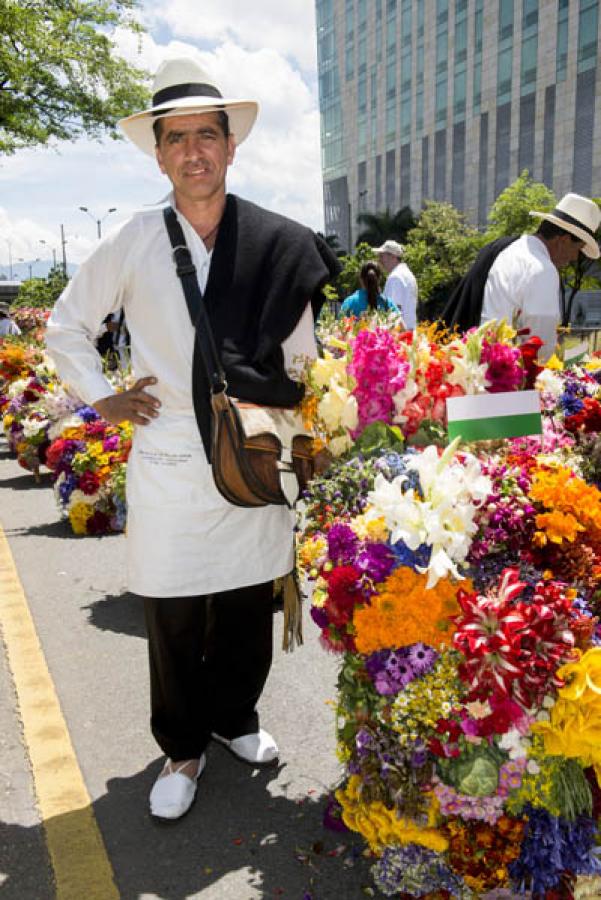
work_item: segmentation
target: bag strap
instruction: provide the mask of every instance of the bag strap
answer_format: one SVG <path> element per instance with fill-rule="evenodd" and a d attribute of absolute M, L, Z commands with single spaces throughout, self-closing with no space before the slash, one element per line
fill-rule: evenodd
<path fill-rule="evenodd" d="M 227 381 L 215 343 L 214 336 L 198 282 L 197 273 L 180 223 L 173 208 L 169 206 L 164 208 L 163 213 L 165 223 L 172 247 L 172 256 L 182 287 L 191 321 L 195 329 L 196 339 L 209 382 L 211 393 L 225 392 L 227 388 Z"/>

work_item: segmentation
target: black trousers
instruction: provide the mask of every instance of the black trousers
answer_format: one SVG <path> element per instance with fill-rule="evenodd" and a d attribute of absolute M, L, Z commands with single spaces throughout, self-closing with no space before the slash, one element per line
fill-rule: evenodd
<path fill-rule="evenodd" d="M 228 739 L 258 731 L 259 721 L 255 707 L 264 687 L 272 662 L 273 616 L 273 581 L 216 594 L 175 598 L 143 598 L 149 647 L 152 733 L 164 753 L 175 762 L 201 756 L 213 731 Z"/>

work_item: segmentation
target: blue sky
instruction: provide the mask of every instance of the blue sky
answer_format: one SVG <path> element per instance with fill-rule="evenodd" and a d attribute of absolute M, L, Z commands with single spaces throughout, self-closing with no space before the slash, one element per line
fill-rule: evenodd
<path fill-rule="evenodd" d="M 314 0 L 255 0 L 252 4 L 239 0 L 144 0 L 140 17 L 149 31 L 141 43 L 127 31 L 114 35 L 120 54 L 153 73 L 163 59 L 176 56 L 193 56 L 211 73 L 226 96 L 256 98 L 262 107 L 252 135 L 241 145 L 227 182 L 230 190 L 320 230 L 323 226 L 316 68 Z M 0 157 L 0 270 L 8 275 L 9 245 L 13 261 L 51 258 L 52 246 L 60 257 L 60 224 L 64 226 L 68 262 L 81 263 L 96 245 L 96 224 L 78 208 L 84 205 L 99 219 L 113 206 L 118 211 L 107 216 L 102 226 L 104 233 L 127 218 L 133 211 L 166 195 L 169 186 L 154 162 L 127 142 L 108 139 L 101 143 L 86 140 L 56 143 L 50 148 L 21 151 L 11 157 Z"/>

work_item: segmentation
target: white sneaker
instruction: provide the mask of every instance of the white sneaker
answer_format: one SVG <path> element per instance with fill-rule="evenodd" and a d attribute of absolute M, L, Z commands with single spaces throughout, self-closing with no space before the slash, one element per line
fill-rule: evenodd
<path fill-rule="evenodd" d="M 213 738 L 227 748 L 237 759 L 255 766 L 262 766 L 275 765 L 278 760 L 279 749 L 272 736 L 261 728 L 258 732 L 242 736 L 229 740 L 215 733 L 211 734 Z"/>
<path fill-rule="evenodd" d="M 149 797 L 151 815 L 157 819 L 166 820 L 177 820 L 190 810 L 195 798 L 197 787 L 197 781 L 206 766 L 206 757 L 203 753 L 199 760 L 198 767 L 195 777 L 190 777 L 184 774 L 181 770 L 189 764 L 190 760 L 183 761 L 174 768 L 174 763 L 168 759 L 161 774 L 155 782 Z M 168 774 L 162 774 L 167 770 Z"/>

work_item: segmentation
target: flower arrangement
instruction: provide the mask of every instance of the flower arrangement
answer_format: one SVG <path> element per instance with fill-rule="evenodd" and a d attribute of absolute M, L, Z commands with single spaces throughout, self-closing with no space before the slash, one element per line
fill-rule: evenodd
<path fill-rule="evenodd" d="M 306 500 L 298 558 L 305 575 L 314 585 L 311 612 L 324 648 L 341 656 L 337 706 L 338 755 L 346 770 L 335 797 L 343 823 L 363 837 L 374 859 L 372 872 L 376 886 L 386 897 L 528 897 L 545 900 L 601 895 L 601 854 L 597 853 L 601 760 L 598 742 L 601 707 L 601 638 L 598 615 L 601 491 L 582 477 L 586 467 L 579 438 L 564 427 L 566 415 L 556 407 L 575 377 L 560 374 L 561 390 L 553 399 L 555 419 L 548 421 L 542 438 L 519 438 L 470 453 L 457 448 L 378 446 L 364 435 L 388 436 L 381 421 L 371 422 L 348 454 L 312 484 Z M 479 336 L 480 345 L 454 357 L 453 371 L 466 386 L 518 385 L 519 356 Z M 377 366 L 389 368 L 402 336 L 365 338 L 365 355 L 382 353 Z M 383 415 L 390 418 L 390 393 L 374 392 Z M 555 382 L 542 371 L 538 376 L 547 388 Z M 400 377 L 409 379 L 412 368 L 399 367 Z M 583 391 L 597 390 L 586 376 Z M 359 416 L 365 399 L 357 392 Z"/>
<path fill-rule="evenodd" d="M 45 364 L 40 364 L 30 371 L 26 371 L 25 377 L 14 379 L 7 389 L 7 401 L 3 411 L 3 426 L 9 447 L 17 456 L 18 463 L 38 477 L 40 466 L 45 463 L 45 453 L 48 446 L 48 429 L 50 422 L 43 409 L 42 401 L 45 396 L 58 388 L 58 383 L 54 374 Z"/>
<path fill-rule="evenodd" d="M 50 429 L 51 443 L 46 454 L 46 463 L 54 474 L 54 491 L 61 514 L 67 518 L 76 535 L 100 535 L 123 531 L 125 527 L 126 513 L 125 482 L 127 459 L 131 448 L 132 426 L 128 423 L 112 426 L 104 420 L 90 407 L 82 405 Z"/>
<path fill-rule="evenodd" d="M 345 320 L 320 334 L 326 357 L 314 362 L 305 374 L 306 390 L 304 405 L 305 418 L 335 457 L 347 452 L 364 429 L 374 423 L 395 427 L 412 444 L 444 443 L 447 398 L 466 394 L 517 390 L 524 386 L 528 373 L 523 354 L 512 343 L 513 331 L 503 324 L 489 323 L 459 338 L 436 326 L 418 326 L 415 332 L 403 332 L 398 325 L 368 318 Z"/>

